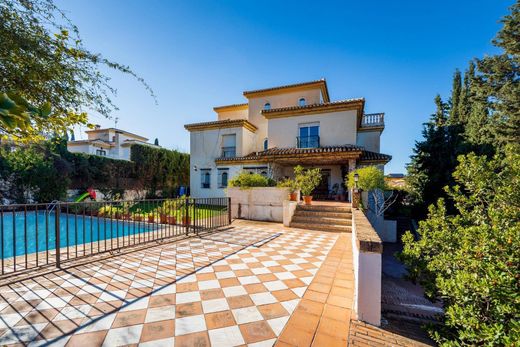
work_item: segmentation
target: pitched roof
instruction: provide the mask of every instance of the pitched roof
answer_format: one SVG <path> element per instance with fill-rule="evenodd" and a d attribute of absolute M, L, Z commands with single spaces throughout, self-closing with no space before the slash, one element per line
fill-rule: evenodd
<path fill-rule="evenodd" d="M 385 162 L 385 163 L 391 160 L 393 156 L 385 154 L 369 151 L 364 150 L 359 160 L 363 162 Z"/>
<path fill-rule="evenodd" d="M 257 130 L 256 126 L 245 119 L 226 119 L 228 120 L 223 120 L 207 122 L 196 123 L 188 124 L 184 126 L 186 130 L 191 131 L 207 130 L 212 129 L 230 128 L 239 127 L 243 127 L 253 132 Z"/>
<path fill-rule="evenodd" d="M 285 85 L 274 87 L 267 88 L 248 91 L 244 91 L 243 95 L 247 97 L 256 95 L 260 94 L 264 94 L 266 95 L 275 93 L 281 90 L 288 89 L 306 89 L 313 86 L 321 88 L 322 93 L 322 97 L 325 102 L 329 102 L 330 100 L 328 89 L 326 82 L 327 81 L 323 78 L 319 80 L 298 83 Z"/>
<path fill-rule="evenodd" d="M 316 104 L 312 104 L 301 106 L 291 106 L 285 107 L 266 110 L 262 110 L 262 114 L 267 118 L 273 118 L 277 116 L 283 116 L 289 113 L 295 115 L 309 113 L 329 112 L 330 111 L 356 108 L 359 112 L 363 111 L 365 99 L 363 98 L 352 98 L 331 102 L 327 102 Z"/>
<path fill-rule="evenodd" d="M 247 109 L 248 107 L 248 103 L 242 103 L 238 104 L 235 104 L 219 106 L 214 107 L 213 110 L 218 113 L 219 112 L 229 111 L 237 109 Z"/>
<path fill-rule="evenodd" d="M 114 131 L 120 133 L 121 133 L 132 136 L 133 137 L 142 139 L 144 141 L 148 141 L 148 138 L 144 137 L 140 135 L 116 128 L 110 127 L 112 128 L 105 128 L 93 129 L 85 131 L 87 133 L 94 133 L 103 132 Z"/>

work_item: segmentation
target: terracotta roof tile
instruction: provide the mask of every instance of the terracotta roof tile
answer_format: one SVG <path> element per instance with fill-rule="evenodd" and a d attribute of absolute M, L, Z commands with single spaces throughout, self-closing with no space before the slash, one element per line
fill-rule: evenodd
<path fill-rule="evenodd" d="M 340 100 L 332 102 L 327 102 L 316 104 L 312 104 L 301 106 L 290 106 L 281 108 L 277 108 L 266 110 L 262 110 L 262 114 L 267 115 L 273 113 L 283 112 L 288 111 L 305 110 L 317 108 L 326 108 L 332 106 L 337 106 L 344 105 L 361 102 L 363 102 L 366 100 L 363 98 L 352 98 L 348 99 Z"/>
<path fill-rule="evenodd" d="M 246 91 L 243 92 L 243 95 L 246 96 L 252 94 L 268 92 L 284 89 L 299 87 L 315 84 L 323 84 L 324 90 L 323 88 L 324 92 L 323 98 L 328 101 L 329 99 L 328 89 L 327 86 L 326 81 L 324 78 L 317 80 L 298 83 L 285 85 L 274 87 L 254 90 Z"/>
<path fill-rule="evenodd" d="M 221 128 L 240 127 L 244 127 L 254 132 L 254 131 L 258 130 L 256 126 L 245 119 L 226 119 L 228 120 L 223 120 L 197 123 L 187 124 L 183 127 L 189 131 L 196 130 L 214 129 Z"/>
<path fill-rule="evenodd" d="M 382 161 L 387 162 L 391 160 L 393 156 L 385 154 L 369 151 L 364 150 L 360 158 L 360 161 L 371 162 L 375 161 L 379 162 Z"/>

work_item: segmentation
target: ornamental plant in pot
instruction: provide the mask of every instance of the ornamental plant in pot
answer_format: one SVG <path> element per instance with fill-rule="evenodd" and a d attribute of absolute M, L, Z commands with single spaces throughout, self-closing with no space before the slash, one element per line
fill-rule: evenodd
<path fill-rule="evenodd" d="M 189 205 L 186 204 L 186 199 L 181 200 L 183 201 L 182 205 L 180 207 L 180 212 L 182 220 L 182 225 L 185 226 L 189 225 L 191 221 L 191 219 L 189 213 Z"/>
<path fill-rule="evenodd" d="M 147 216 L 147 219 L 148 223 L 154 223 L 155 221 L 155 215 L 153 213 L 149 213 Z"/>
<path fill-rule="evenodd" d="M 284 188 L 288 188 L 290 189 L 289 198 L 290 201 L 297 201 L 299 187 L 295 180 L 289 178 L 285 178 L 285 179 L 281 181 L 276 185 L 279 187 Z"/>
<path fill-rule="evenodd" d="M 322 178 L 321 173 L 321 169 L 317 168 L 309 169 L 305 169 L 301 166 L 294 167 L 295 178 L 296 184 L 300 187 L 303 197 L 304 201 L 306 205 L 310 205 L 312 202 L 312 198 L 311 194 L 314 189 L 318 186 Z"/>

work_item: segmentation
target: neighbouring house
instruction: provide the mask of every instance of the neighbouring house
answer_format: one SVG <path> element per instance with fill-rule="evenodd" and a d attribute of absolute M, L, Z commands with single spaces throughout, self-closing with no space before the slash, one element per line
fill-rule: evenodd
<path fill-rule="evenodd" d="M 321 184 L 314 193 L 315 198 L 327 199 L 338 193 L 347 193 L 344 184 L 344 178 L 347 173 L 357 167 L 367 165 L 377 165 L 382 169 L 392 156 L 380 153 L 380 136 L 384 129 L 384 113 L 365 114 L 365 99 L 361 98 L 331 101 L 326 81 L 322 79 L 315 81 L 242 92 L 248 102 L 213 108 L 217 115 L 217 120 L 185 125 L 190 134 L 190 177 L 191 195 L 195 197 L 224 197 L 228 180 L 242 170 L 252 173 L 258 173 L 276 179 L 293 176 L 293 168 L 297 165 L 321 168 L 323 177 Z"/>
<path fill-rule="evenodd" d="M 389 187 L 398 189 L 407 187 L 406 186 L 406 177 L 404 174 L 398 173 L 392 173 L 394 174 L 389 174 L 385 176 L 385 181 Z"/>
<path fill-rule="evenodd" d="M 86 131 L 88 138 L 85 140 L 76 140 L 67 142 L 67 149 L 73 153 L 83 153 L 107 157 L 112 159 L 129 160 L 131 153 L 130 149 L 132 145 L 137 144 L 146 145 L 158 148 L 160 148 L 160 146 L 148 143 L 148 138 L 123 130 L 114 128 L 105 128 L 103 129 L 96 125 L 96 128 L 91 130 Z"/>

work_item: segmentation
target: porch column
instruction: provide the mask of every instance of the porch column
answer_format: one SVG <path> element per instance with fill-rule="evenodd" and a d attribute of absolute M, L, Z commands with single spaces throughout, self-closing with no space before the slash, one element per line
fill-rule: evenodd
<path fill-rule="evenodd" d="M 355 170 L 356 168 L 356 159 L 349 159 L 348 164 L 348 171 L 349 173 Z M 352 189 L 349 189 L 348 192 L 348 201 L 351 202 L 353 201 L 352 193 Z"/>

